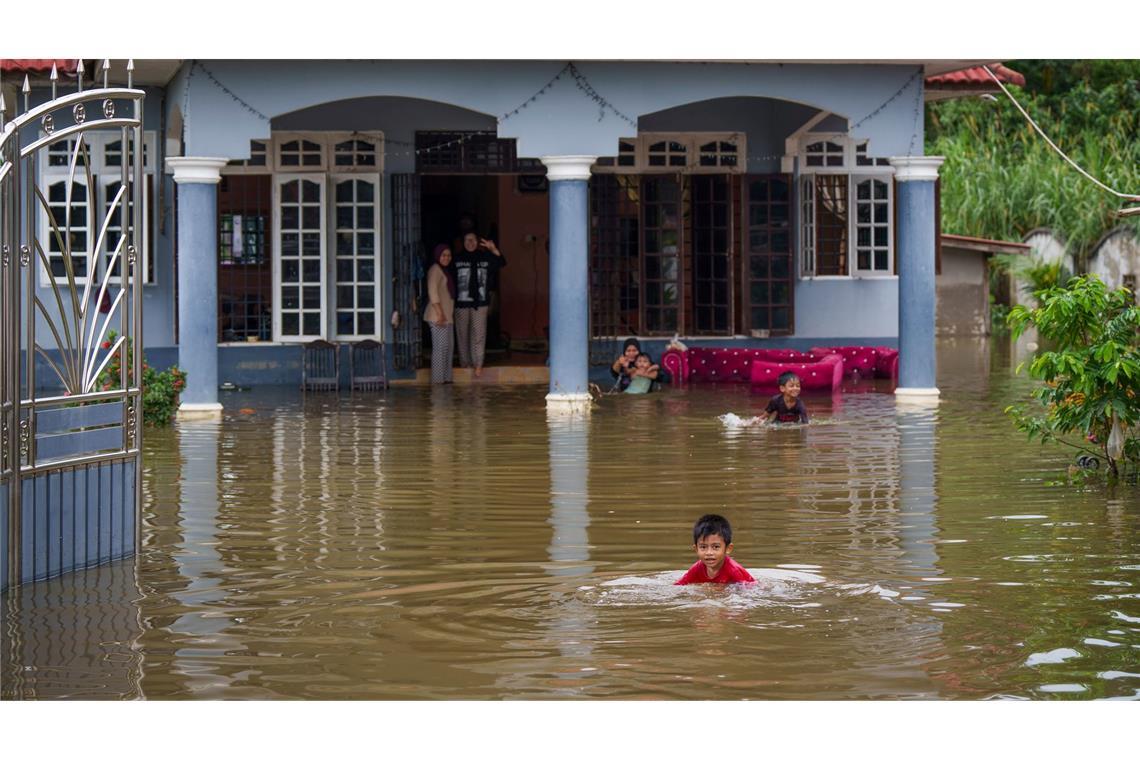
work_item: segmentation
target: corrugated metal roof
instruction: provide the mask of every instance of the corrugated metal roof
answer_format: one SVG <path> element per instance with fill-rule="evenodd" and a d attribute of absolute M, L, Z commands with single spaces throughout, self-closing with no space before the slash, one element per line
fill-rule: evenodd
<path fill-rule="evenodd" d="M 988 253 L 1000 252 L 1017 253 L 1025 253 L 1029 251 L 1031 246 L 1025 243 L 1009 241 L 1000 241 L 968 236 L 944 233 L 940 235 L 944 247 L 952 247 Z"/>

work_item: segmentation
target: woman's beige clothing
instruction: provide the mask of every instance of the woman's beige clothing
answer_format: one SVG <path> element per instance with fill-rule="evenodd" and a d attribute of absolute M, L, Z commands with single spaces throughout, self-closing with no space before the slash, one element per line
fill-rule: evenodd
<path fill-rule="evenodd" d="M 427 275 L 428 306 L 425 310 L 424 320 L 433 324 L 438 324 L 439 316 L 441 308 L 447 325 L 454 324 L 454 300 L 449 292 L 446 274 L 438 264 L 433 264 Z"/>

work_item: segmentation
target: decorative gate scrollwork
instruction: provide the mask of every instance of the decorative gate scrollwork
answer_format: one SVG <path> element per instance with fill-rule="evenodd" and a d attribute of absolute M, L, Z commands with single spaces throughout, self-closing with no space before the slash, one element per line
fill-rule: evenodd
<path fill-rule="evenodd" d="M 29 109 L 29 79 L 24 78 L 24 111 L 8 122 L 8 105 L 0 98 L 0 236 L 2 276 L 0 297 L 0 486 L 6 525 L 5 585 L 14 585 L 132 553 L 137 540 L 141 432 L 142 318 L 142 121 L 143 91 L 133 87 L 133 64 L 127 64 L 127 87 L 108 87 L 110 63 L 103 61 L 103 86 L 84 91 L 82 61 L 78 69 L 78 91 L 57 97 L 57 71 L 51 72 L 52 99 Z M 47 480 L 80 483 L 80 468 L 107 467 L 135 482 L 120 485 L 117 493 L 132 521 L 130 547 L 123 543 L 126 528 L 120 526 L 119 547 L 77 557 L 71 567 L 57 555 L 49 559 L 28 555 L 61 543 L 64 536 L 42 535 L 39 513 L 26 503 Z M 118 179 L 108 187 L 106 202 L 93 202 L 91 134 L 117 137 Z M 48 186 L 42 168 L 51 161 L 53 185 Z M 38 523 L 33 531 L 25 523 L 30 514 Z M 42 518 L 51 531 L 52 514 Z M 64 510 L 65 492 L 56 502 Z"/>

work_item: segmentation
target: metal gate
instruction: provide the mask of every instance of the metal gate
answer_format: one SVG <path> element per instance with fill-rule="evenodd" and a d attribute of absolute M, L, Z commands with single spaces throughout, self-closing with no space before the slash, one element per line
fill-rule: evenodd
<path fill-rule="evenodd" d="M 398 370 L 414 370 L 422 365 L 421 330 L 422 285 L 424 274 L 424 255 L 421 239 L 420 200 L 420 177 L 414 174 L 394 174 L 392 178 L 393 225 L 393 285 L 394 307 L 393 317 L 394 349 L 394 368 Z"/>
<path fill-rule="evenodd" d="M 38 580 L 131 555 L 137 551 L 141 466 L 141 348 L 131 342 L 142 335 L 142 108 L 145 93 L 132 87 L 129 63 L 127 88 L 108 88 L 109 63 L 104 62 L 102 87 L 84 90 L 82 66 L 78 73 L 78 92 L 57 97 L 54 70 L 51 101 L 29 110 L 27 78 L 24 84 L 23 113 L 10 120 L 0 109 L 0 233 L 2 276 L 0 295 L 0 499 L 4 506 L 0 536 L 0 588 Z M 102 165 L 119 167 L 113 176 L 92 176 L 91 134 L 98 132 L 105 152 Z M 51 184 L 45 179 L 44 167 L 53 167 Z"/>

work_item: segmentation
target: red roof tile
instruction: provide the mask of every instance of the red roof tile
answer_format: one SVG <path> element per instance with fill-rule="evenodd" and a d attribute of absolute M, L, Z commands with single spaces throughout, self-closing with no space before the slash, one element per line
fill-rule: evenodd
<path fill-rule="evenodd" d="M 6 74 L 16 74 L 43 75 L 49 74 L 54 63 L 57 67 L 60 75 L 69 75 L 74 74 L 78 63 L 78 59 L 0 59 L 0 71 Z"/>
<path fill-rule="evenodd" d="M 975 67 L 958 71 L 925 78 L 926 86 L 942 89 L 964 89 L 969 90 L 981 87 L 995 87 L 992 78 L 984 71 L 983 67 Z M 1006 67 L 999 63 L 990 64 L 990 68 L 1003 84 L 1014 84 L 1020 87 L 1025 87 L 1025 77 L 1021 74 Z"/>

